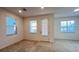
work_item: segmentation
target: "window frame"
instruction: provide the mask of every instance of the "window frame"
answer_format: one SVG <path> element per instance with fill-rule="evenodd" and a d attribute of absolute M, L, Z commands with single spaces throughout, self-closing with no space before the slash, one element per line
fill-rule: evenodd
<path fill-rule="evenodd" d="M 37 20 L 35 18 L 30 19 L 30 21 L 29 21 L 29 32 L 34 34 L 34 33 L 37 33 Z M 36 25 L 33 27 L 33 26 L 31 22 L 35 21 L 36 22 Z M 35 32 L 33 32 L 32 30 L 35 30 L 33 29 L 36 26 L 36 29 Z M 33 28 L 32 28 L 33 27 Z"/>
<path fill-rule="evenodd" d="M 6 34 L 8 36 L 16 35 L 17 34 L 17 25 L 16 25 L 16 19 L 11 16 L 8 16 L 6 17 Z M 12 18 L 12 20 L 11 21 L 14 20 L 15 21 L 14 23 L 14 25 L 10 25 L 10 24 L 9 25 L 7 21 L 10 21 L 8 20 L 8 17 L 10 17 L 10 20 Z M 8 31 L 12 29 L 13 33 L 11 33 L 10 32 L 8 33 Z M 16 26 L 15 31 L 14 28 Z M 7 24 L 8 24 L 8 25 Z M 8 28 L 9 27 L 9 28 Z M 12 27 L 12 28 L 11 27 Z"/>
<path fill-rule="evenodd" d="M 62 28 L 61 23 L 61 22 L 65 22 L 63 21 L 60 22 L 60 31 L 63 33 L 74 33 L 76 30 L 75 24 L 76 25 L 74 20 L 67 20 L 65 21 L 66 23 L 66 27 L 64 25 Z M 70 21 L 74 21 L 74 24 L 70 24 L 72 25 L 72 28 L 74 28 L 73 31 L 70 31 L 70 26 L 69 28 L 68 22 L 72 22 Z M 62 31 L 61 30 L 62 29 L 64 29 L 65 28 L 67 29 Z"/>
<path fill-rule="evenodd" d="M 49 35 L 48 30 L 48 19 L 47 18 L 43 18 L 41 21 L 41 35 L 44 36 L 48 36 Z"/>

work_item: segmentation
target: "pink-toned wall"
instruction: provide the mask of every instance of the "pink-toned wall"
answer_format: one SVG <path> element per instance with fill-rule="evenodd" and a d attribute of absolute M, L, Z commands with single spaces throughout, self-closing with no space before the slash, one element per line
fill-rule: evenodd
<path fill-rule="evenodd" d="M 53 42 L 54 40 L 53 36 L 54 38 L 54 28 L 53 27 L 54 23 L 54 19 L 53 14 L 42 15 L 38 16 L 34 16 L 33 18 L 37 19 L 38 23 L 38 27 L 37 25 L 38 29 L 38 30 L 37 34 L 33 34 L 29 32 L 29 23 L 30 19 L 28 19 L 33 17 L 28 17 L 22 18 L 19 16 L 11 12 L 4 9 L 0 8 L 0 49 L 1 49 L 8 46 L 20 41 L 24 39 L 29 40 L 43 41 L 46 41 Z M 17 34 L 16 35 L 8 36 L 6 34 L 6 18 L 7 16 L 11 16 L 16 19 L 17 29 Z M 48 29 L 49 31 L 48 30 L 49 33 L 48 37 L 44 37 L 40 34 L 41 28 L 41 18 L 47 18 L 48 20 Z"/>
<path fill-rule="evenodd" d="M 54 41 L 54 19 L 53 14 L 44 14 L 46 15 L 42 15 L 30 17 L 26 17 L 25 16 L 24 21 L 23 25 L 24 23 L 24 39 L 29 40 L 43 41 L 47 41 L 52 42 Z M 42 31 L 41 22 L 42 18 L 44 18 L 48 19 L 48 36 L 42 36 L 41 31 Z M 37 33 L 33 33 L 35 34 L 29 32 L 30 28 L 29 30 L 29 22 L 31 18 L 34 18 L 37 22 Z"/>
<path fill-rule="evenodd" d="M 17 15 L 15 15 L 15 14 L 8 11 L 4 9 L 0 8 L 0 49 L 1 49 L 15 43 L 21 40 L 23 40 L 23 19 Z M 16 19 L 17 27 L 17 31 L 18 31 L 16 35 L 8 36 L 7 37 L 5 31 L 6 33 L 6 18 L 7 16 L 11 16 L 15 18 Z"/>

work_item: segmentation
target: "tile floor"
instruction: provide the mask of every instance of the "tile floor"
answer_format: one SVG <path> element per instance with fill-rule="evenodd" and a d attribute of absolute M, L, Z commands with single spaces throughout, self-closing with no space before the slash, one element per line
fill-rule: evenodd
<path fill-rule="evenodd" d="M 53 51 L 52 46 L 54 44 L 47 42 L 41 42 L 33 41 L 23 40 L 17 43 L 12 45 L 0 50 L 0 52 L 49 52 Z"/>
<path fill-rule="evenodd" d="M 55 39 L 54 41 L 54 45 L 53 49 L 54 47 L 54 52 L 79 52 L 79 40 L 68 40 L 62 39 L 64 40 L 59 39 Z"/>
<path fill-rule="evenodd" d="M 34 41 L 23 40 L 17 43 L 12 45 L 0 50 L 0 52 L 79 52 L 79 40 L 63 40 L 57 39 L 59 40 L 55 39 L 54 41 L 54 45 L 53 43 L 46 42 L 42 42 Z"/>

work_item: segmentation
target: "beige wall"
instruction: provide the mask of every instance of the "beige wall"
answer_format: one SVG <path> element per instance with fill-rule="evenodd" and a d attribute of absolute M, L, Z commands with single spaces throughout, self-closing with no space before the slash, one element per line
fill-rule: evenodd
<path fill-rule="evenodd" d="M 49 41 L 53 42 L 53 35 L 54 33 L 53 24 L 54 26 L 53 22 L 54 22 L 53 18 L 53 14 L 50 14 L 46 15 L 37 16 L 29 17 L 25 17 L 24 20 L 24 39 L 32 40 L 43 41 Z M 41 19 L 43 18 L 47 18 L 48 20 L 48 24 L 49 36 L 48 37 L 44 37 L 40 34 L 41 30 Z M 29 32 L 29 22 L 31 18 L 35 18 L 37 20 L 37 24 L 38 24 L 37 26 L 38 30 L 37 28 L 37 33 L 35 34 Z"/>
<path fill-rule="evenodd" d="M 64 39 L 75 40 L 79 40 L 79 16 L 74 16 L 70 17 L 63 17 L 55 18 L 55 22 L 54 25 L 55 23 L 54 28 L 55 32 L 54 37 L 56 39 Z M 60 22 L 64 20 L 68 20 L 66 21 L 70 20 L 74 20 L 76 23 L 75 22 L 76 26 L 76 28 L 75 26 L 76 30 L 74 33 L 64 33 L 60 32 Z"/>
<path fill-rule="evenodd" d="M 14 44 L 14 43 L 19 41 L 23 39 L 23 22 L 22 18 L 21 18 L 18 16 L 5 10 L 0 8 L 0 49 L 12 44 Z M 10 36 L 6 36 L 5 31 L 6 33 L 6 18 L 7 16 L 11 16 L 15 18 L 17 23 L 17 34 L 15 35 Z"/>
<path fill-rule="evenodd" d="M 52 30 L 54 30 L 53 25 L 54 25 L 53 22 L 54 22 L 53 19 L 53 15 L 51 14 L 38 16 L 30 17 L 25 17 L 24 20 L 20 17 L 17 15 L 15 15 L 15 14 L 8 11 L 4 9 L 0 8 L 0 49 L 1 49 L 15 43 L 19 41 L 24 39 L 31 40 L 44 41 L 48 41 L 53 42 L 54 31 Z M 10 36 L 6 36 L 6 18 L 7 16 L 11 16 L 15 18 L 16 19 L 17 29 L 17 34 L 15 35 Z M 47 37 L 42 37 L 41 33 L 40 35 L 41 27 L 41 23 L 40 23 L 42 18 L 47 18 L 48 20 L 49 36 Z M 38 28 L 37 32 L 38 30 L 37 34 L 33 34 L 29 32 L 29 24 L 30 18 L 34 18 L 39 22 L 37 22 L 38 24 L 37 28 L 38 26 Z M 24 29 L 24 30 L 23 31 L 23 29 Z"/>

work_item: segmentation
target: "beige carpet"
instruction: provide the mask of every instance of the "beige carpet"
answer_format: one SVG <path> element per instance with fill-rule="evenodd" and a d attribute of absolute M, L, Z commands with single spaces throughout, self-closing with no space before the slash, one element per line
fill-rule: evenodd
<path fill-rule="evenodd" d="M 53 44 L 48 42 L 42 42 L 32 41 L 25 40 L 21 41 L 17 43 L 7 47 L 1 50 L 0 51 L 1 52 L 51 52 L 53 50 L 52 47 Z"/>

